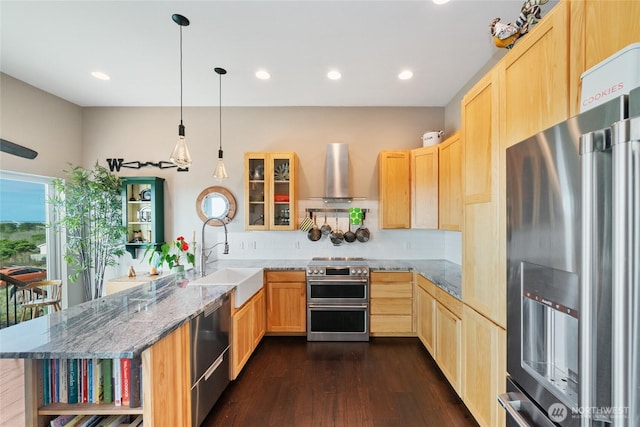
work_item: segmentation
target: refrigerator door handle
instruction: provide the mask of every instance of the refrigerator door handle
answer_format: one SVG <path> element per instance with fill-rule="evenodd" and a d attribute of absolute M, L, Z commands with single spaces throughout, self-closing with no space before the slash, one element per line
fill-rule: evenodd
<path fill-rule="evenodd" d="M 580 142 L 582 216 L 581 272 L 579 326 L 579 339 L 581 350 L 579 355 L 580 371 L 580 407 L 594 407 L 594 366 L 596 362 L 594 355 L 597 341 L 595 320 L 596 294 L 594 290 L 596 273 L 592 255 L 598 245 L 596 241 L 598 233 L 594 228 L 598 226 L 596 207 L 597 201 L 596 191 L 598 178 L 595 163 L 596 153 L 605 147 L 604 136 L 603 132 L 591 132 L 581 136 Z M 581 427 L 590 427 L 590 417 L 584 416 L 581 420 Z"/>
<path fill-rule="evenodd" d="M 498 400 L 501 405 L 506 411 L 509 416 L 516 422 L 519 427 L 532 427 L 524 418 L 520 413 L 523 395 L 521 393 L 511 392 L 506 393 L 498 395 Z"/>

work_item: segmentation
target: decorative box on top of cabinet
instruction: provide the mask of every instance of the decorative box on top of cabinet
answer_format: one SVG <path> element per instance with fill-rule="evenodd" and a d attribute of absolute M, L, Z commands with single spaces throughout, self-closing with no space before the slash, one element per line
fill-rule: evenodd
<path fill-rule="evenodd" d="M 145 249 L 149 245 L 154 245 L 158 250 L 164 242 L 164 179 L 157 177 L 123 177 L 122 182 L 123 224 L 126 229 L 126 250 L 136 259 L 138 249 Z"/>
<path fill-rule="evenodd" d="M 297 155 L 292 152 L 248 152 L 244 154 L 245 174 L 245 230 L 295 230 L 297 225 L 297 194 L 296 190 L 297 172 Z"/>

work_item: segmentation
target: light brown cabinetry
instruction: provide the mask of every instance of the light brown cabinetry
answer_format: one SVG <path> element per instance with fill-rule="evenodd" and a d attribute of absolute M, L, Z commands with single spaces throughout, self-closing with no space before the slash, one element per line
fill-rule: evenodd
<path fill-rule="evenodd" d="M 456 132 L 439 145 L 438 189 L 438 228 L 444 230 L 461 231 L 463 207 L 462 200 L 462 141 L 460 136 L 460 132 Z"/>
<path fill-rule="evenodd" d="M 503 426 L 505 422 L 505 411 L 498 405 L 497 396 L 504 392 L 506 373 L 506 334 L 505 330 L 464 304 L 462 311 L 462 355 L 462 399 L 480 426 Z"/>
<path fill-rule="evenodd" d="M 417 303 L 417 335 L 430 354 L 435 358 L 435 325 L 436 320 L 435 313 L 437 303 L 433 295 L 435 291 L 426 291 L 430 287 L 434 287 L 433 284 L 419 275 L 417 279 L 417 289 L 416 293 Z"/>
<path fill-rule="evenodd" d="M 296 188 L 297 178 L 297 155 L 292 152 L 248 152 L 244 154 L 245 174 L 244 199 L 245 211 L 245 230 L 295 230 L 297 225 L 297 193 Z"/>
<path fill-rule="evenodd" d="M 145 426 L 166 427 L 180 425 L 191 425 L 190 358 L 190 326 L 187 322 L 143 352 L 141 356 L 143 407 L 132 408 L 110 404 L 65 404 L 59 403 L 42 406 L 42 361 L 35 359 L 25 359 L 25 417 L 27 425 L 41 427 L 49 426 L 50 421 L 55 415 L 70 414 L 85 415 L 142 414 Z"/>
<path fill-rule="evenodd" d="M 265 331 L 265 292 L 263 287 L 239 308 L 232 310 L 231 351 L 231 380 L 236 378 L 250 357 L 264 335 Z"/>
<path fill-rule="evenodd" d="M 372 272 L 370 282 L 370 333 L 374 336 L 414 336 L 413 297 L 413 272 Z"/>
<path fill-rule="evenodd" d="M 407 229 L 411 227 L 411 191 L 410 152 L 407 150 L 387 150 L 379 152 L 378 161 L 378 186 L 379 208 L 379 227 L 382 229 Z"/>
<path fill-rule="evenodd" d="M 306 290 L 305 273 L 302 271 L 266 271 L 266 297 L 267 313 L 266 332 L 271 333 L 306 333 Z"/>
<path fill-rule="evenodd" d="M 569 54 L 569 33 L 567 29 L 569 17 L 569 2 L 560 2 L 524 37 L 516 45 L 500 62 L 500 94 L 504 108 L 499 109 L 500 124 L 504 129 L 504 134 L 500 138 L 508 146 L 518 142 L 569 117 L 569 66 L 571 62 Z"/>
<path fill-rule="evenodd" d="M 411 150 L 411 228 L 417 228 L 434 229 L 438 228 L 438 202 L 439 152 L 439 148 L 437 144 L 432 146 Z"/>
<path fill-rule="evenodd" d="M 418 336 L 437 363 L 443 373 L 457 393 L 461 395 L 462 343 L 462 302 L 449 294 L 419 274 L 417 278 L 418 314 Z"/>

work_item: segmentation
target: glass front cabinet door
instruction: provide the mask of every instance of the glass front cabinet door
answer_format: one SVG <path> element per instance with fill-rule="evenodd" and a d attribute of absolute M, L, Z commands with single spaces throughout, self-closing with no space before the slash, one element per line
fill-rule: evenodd
<path fill-rule="evenodd" d="M 294 230 L 296 226 L 296 162 L 297 162 L 295 153 L 289 152 L 273 153 L 245 153 L 245 229 L 252 230 Z"/>
<path fill-rule="evenodd" d="M 158 250 L 164 242 L 164 179 L 156 177 L 124 177 L 122 190 L 123 206 L 123 221 L 126 228 L 126 250 L 136 259 L 137 255 L 137 249 L 145 250 L 148 245 L 153 244 Z"/>

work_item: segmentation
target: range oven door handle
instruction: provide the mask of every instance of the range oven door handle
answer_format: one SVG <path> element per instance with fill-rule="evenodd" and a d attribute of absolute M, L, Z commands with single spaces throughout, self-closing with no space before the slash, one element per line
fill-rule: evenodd
<path fill-rule="evenodd" d="M 323 304 L 317 304 L 309 303 L 308 306 L 309 309 L 365 309 L 369 306 L 366 304 L 355 304 L 345 305 Z"/>
<path fill-rule="evenodd" d="M 511 417 L 515 421 L 519 427 L 532 427 L 524 418 L 520 413 L 521 406 L 522 402 L 521 397 L 524 397 L 519 393 L 510 392 L 502 394 L 498 395 L 498 400 L 501 405 Z"/>

